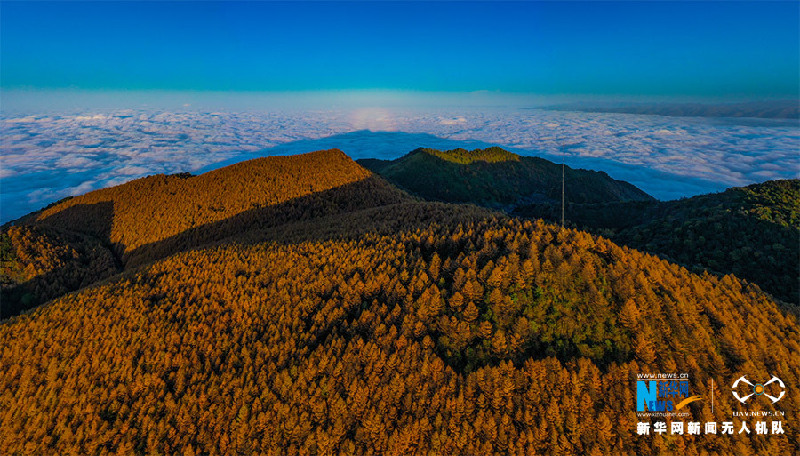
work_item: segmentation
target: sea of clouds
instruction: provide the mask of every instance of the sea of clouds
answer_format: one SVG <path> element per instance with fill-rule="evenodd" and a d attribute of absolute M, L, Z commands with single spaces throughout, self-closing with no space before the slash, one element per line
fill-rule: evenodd
<path fill-rule="evenodd" d="M 575 167 L 605 171 L 614 178 L 628 180 L 659 199 L 674 199 L 774 179 L 797 178 L 800 129 L 796 121 L 648 116 L 644 115 L 555 111 L 540 109 L 505 108 L 451 109 L 375 108 L 229 111 L 142 108 L 133 110 L 98 109 L 41 114 L 13 112 L 0 114 L 0 223 L 12 220 L 62 198 L 121 183 L 154 173 L 202 172 L 237 161 L 265 155 L 286 155 L 336 147 L 354 158 L 396 158 L 418 147 L 469 148 L 500 145 L 524 155 L 537 155 Z"/>

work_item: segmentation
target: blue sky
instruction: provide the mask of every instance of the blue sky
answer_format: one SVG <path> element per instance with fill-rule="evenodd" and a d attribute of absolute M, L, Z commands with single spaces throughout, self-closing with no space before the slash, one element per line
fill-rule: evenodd
<path fill-rule="evenodd" d="M 367 89 L 460 92 L 483 91 L 592 95 L 752 97 L 797 97 L 800 74 L 799 4 L 795 2 L 622 2 L 404 3 L 146 2 L 1 2 L 0 85 L 4 89 L 43 89 L 66 88 L 95 90 L 298 91 Z"/>

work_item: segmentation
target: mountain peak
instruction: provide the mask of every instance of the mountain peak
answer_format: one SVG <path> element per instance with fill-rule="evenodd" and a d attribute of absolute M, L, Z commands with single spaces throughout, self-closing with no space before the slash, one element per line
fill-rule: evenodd
<path fill-rule="evenodd" d="M 68 200 L 42 211 L 36 219 L 38 223 L 96 236 L 121 248 L 126 252 L 146 244 L 157 242 L 199 226 L 218 222 L 259 208 L 284 204 L 319 193 L 363 182 L 371 177 L 372 173 L 355 162 L 339 149 L 329 149 L 292 156 L 275 156 L 256 158 L 190 177 L 158 175 L 135 180 L 118 186 L 94 191 Z M 86 223 L 88 219 L 98 226 Z"/>
<path fill-rule="evenodd" d="M 582 203 L 604 203 L 622 201 L 647 201 L 653 198 L 629 183 L 616 180 L 603 173 L 561 166 L 541 158 L 520 156 L 498 147 L 470 150 L 461 148 L 442 151 L 430 148 L 419 148 L 400 158 L 392 161 L 374 160 L 360 160 L 359 163 L 398 186 L 425 199 L 456 203 L 470 203 L 495 208 L 510 209 L 521 204 L 540 203 L 554 204 L 561 200 L 562 176 L 566 181 L 565 192 L 567 202 Z"/>
<path fill-rule="evenodd" d="M 497 163 L 511 161 L 519 161 L 520 156 L 499 147 L 488 147 L 490 148 L 469 150 L 463 148 L 459 148 L 443 151 L 430 148 L 417 148 L 408 155 L 421 154 L 425 154 L 436 157 L 449 162 L 461 164 L 469 164 L 477 162 Z"/>

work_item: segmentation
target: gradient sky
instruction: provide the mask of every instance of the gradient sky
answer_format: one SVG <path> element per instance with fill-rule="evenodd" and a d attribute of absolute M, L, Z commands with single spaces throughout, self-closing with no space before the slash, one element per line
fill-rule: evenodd
<path fill-rule="evenodd" d="M 4 89 L 56 88 L 141 90 L 286 91 L 373 89 L 429 91 L 486 91 L 568 94 L 670 96 L 797 97 L 800 77 L 800 2 L 624 2 L 404 3 L 146 2 L 0 2 L 0 6 L 0 86 Z"/>

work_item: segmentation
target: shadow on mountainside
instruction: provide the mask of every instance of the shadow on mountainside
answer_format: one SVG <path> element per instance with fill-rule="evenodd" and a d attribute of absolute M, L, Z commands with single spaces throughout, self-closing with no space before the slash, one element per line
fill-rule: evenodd
<path fill-rule="evenodd" d="M 94 204 L 84 204 L 72 206 L 52 216 L 59 221 L 68 220 L 81 221 L 83 229 L 79 231 L 71 231 L 55 228 L 49 224 L 54 221 L 50 216 L 36 225 L 11 226 L 3 234 L 3 242 L 7 243 L 8 257 L 3 257 L 3 285 L 0 297 L 0 319 L 8 318 L 59 296 L 82 288 L 114 275 L 122 270 L 122 264 L 107 241 L 113 221 L 114 208 L 112 201 Z"/>
<path fill-rule="evenodd" d="M 424 203 L 395 188 L 379 177 L 374 175 L 363 180 L 288 201 L 280 204 L 252 209 L 223 220 L 196 227 L 160 241 L 144 245 L 126 253 L 123 258 L 127 270 L 165 257 L 175 253 L 209 245 L 227 243 L 252 244 L 263 242 L 274 242 L 297 243 L 307 241 L 318 241 L 339 237 L 357 236 L 369 232 L 389 235 L 405 228 L 423 228 L 436 221 L 444 223 L 463 217 L 467 219 L 490 216 L 491 212 L 475 206 L 457 206 L 438 203 Z"/>
<path fill-rule="evenodd" d="M 35 221 L 10 230 L 37 230 L 37 234 L 20 240 L 25 245 L 13 245 L 12 249 L 23 249 L 19 281 L 2 289 L 2 318 L 7 318 L 69 292 L 74 291 L 115 274 L 168 256 L 175 253 L 222 241 L 229 238 L 247 239 L 254 243 L 263 238 L 271 240 L 317 238 L 327 231 L 325 223 L 318 225 L 311 220 L 333 216 L 345 216 L 349 213 L 382 206 L 413 202 L 414 198 L 395 188 L 376 175 L 362 180 L 288 201 L 280 204 L 257 207 L 225 219 L 189 229 L 165 239 L 138 247 L 128 252 L 123 244 L 110 245 L 110 238 L 114 220 L 114 202 L 75 205 Z M 107 250 L 113 268 L 103 268 L 103 274 L 92 270 L 92 262 L 97 260 L 97 255 L 88 255 L 83 243 Z M 47 265 L 40 264 L 51 250 L 54 261 Z M 349 228 L 354 230 L 369 226 L 369 219 Z M 45 238 L 44 231 L 59 234 Z M 293 225 L 288 229 L 277 229 L 286 224 Z M 342 227 L 333 230 L 341 234 Z"/>
<path fill-rule="evenodd" d="M 114 221 L 113 203 L 107 202 L 89 205 L 75 205 L 40 220 L 29 228 L 60 233 L 61 248 L 75 250 L 74 258 L 59 262 L 58 266 L 3 291 L 3 318 L 7 318 L 50 300 L 100 281 L 120 272 L 133 269 L 182 251 L 228 243 L 253 244 L 264 242 L 295 243 L 345 237 L 356 237 L 370 232 L 388 236 L 403 230 L 425 228 L 434 223 L 444 224 L 471 221 L 492 216 L 493 212 L 476 206 L 423 202 L 394 187 L 378 176 L 372 175 L 366 179 L 291 200 L 280 204 L 258 207 L 225 219 L 192 228 L 162 240 L 141 246 L 125 253 L 125 245 L 109 245 L 109 237 Z M 80 227 L 78 232 L 55 228 L 49 224 Z M 99 248 L 106 254 L 101 257 L 95 254 Z"/>

